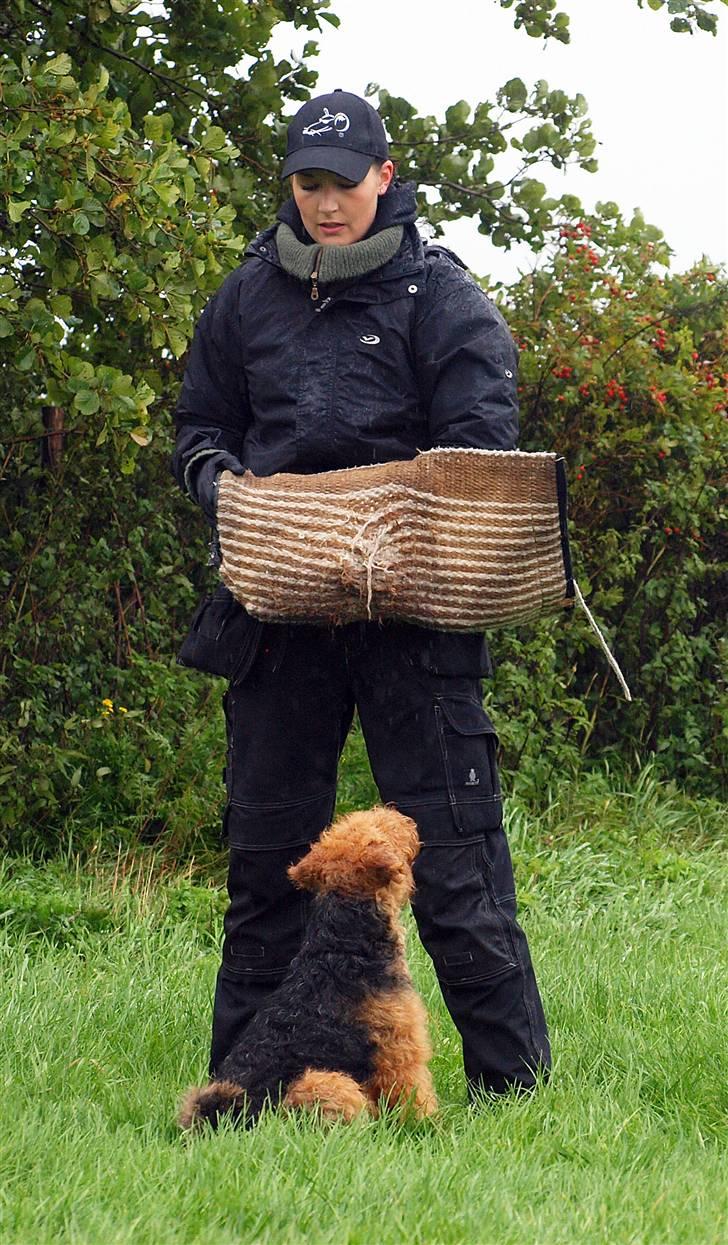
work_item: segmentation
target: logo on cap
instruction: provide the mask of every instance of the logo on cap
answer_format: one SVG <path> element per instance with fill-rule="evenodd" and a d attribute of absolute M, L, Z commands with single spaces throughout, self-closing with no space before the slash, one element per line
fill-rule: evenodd
<path fill-rule="evenodd" d="M 302 128 L 302 136 L 307 137 L 314 137 L 332 130 L 341 138 L 350 127 L 350 118 L 343 112 L 331 113 L 329 109 L 325 107 L 320 119 Z"/>

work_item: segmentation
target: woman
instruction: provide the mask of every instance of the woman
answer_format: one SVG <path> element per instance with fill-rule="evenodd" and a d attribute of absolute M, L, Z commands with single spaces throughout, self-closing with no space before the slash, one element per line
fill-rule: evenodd
<path fill-rule="evenodd" d="M 525 936 L 517 923 L 512 868 L 503 829 L 493 726 L 482 707 L 480 680 L 490 669 L 483 637 L 434 631 L 404 624 L 360 623 L 336 628 L 258 623 L 221 587 L 197 616 L 180 660 L 230 678 L 225 700 L 228 735 L 226 829 L 230 846 L 229 905 L 214 1007 L 211 1070 L 212 1074 L 266 995 L 279 984 L 301 940 L 307 896 L 293 889 L 285 872 L 332 819 L 338 762 L 356 707 L 381 798 L 416 819 L 423 847 L 416 864 L 413 910 L 422 940 L 433 961 L 447 1007 L 461 1035 L 469 1091 L 531 1087 L 550 1059 L 545 1021 Z M 365 100 L 340 90 L 305 103 L 290 124 L 283 178 L 289 177 L 293 198 L 247 249 L 245 263 L 229 276 L 200 317 L 176 414 L 175 477 L 213 523 L 219 472 L 314 472 L 414 457 L 417 451 L 440 445 L 512 450 L 517 436 L 516 351 L 501 315 L 455 258 L 441 247 L 424 247 L 416 229 L 414 188 L 396 183 L 381 117 Z"/>

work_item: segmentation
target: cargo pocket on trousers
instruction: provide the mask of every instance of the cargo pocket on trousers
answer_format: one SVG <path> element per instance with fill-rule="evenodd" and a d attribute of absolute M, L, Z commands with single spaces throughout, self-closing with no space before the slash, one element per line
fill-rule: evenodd
<path fill-rule="evenodd" d="M 228 880 L 229 906 L 224 923 L 223 970 L 236 977 L 272 978 L 281 976 L 300 947 L 309 900 L 308 894 L 294 887 L 287 875 L 287 869 L 307 851 L 313 834 L 307 835 L 301 824 L 305 817 L 292 818 L 290 810 L 238 805 L 232 800 L 226 810 L 225 823 L 230 849 Z"/>
<path fill-rule="evenodd" d="M 434 709 L 446 780 L 449 802 L 456 830 L 464 834 L 477 834 L 496 829 L 502 822 L 502 804 L 498 776 L 496 755 L 498 740 L 492 722 L 480 704 L 464 696 L 436 697 Z"/>
<path fill-rule="evenodd" d="M 460 846 L 424 846 L 414 864 L 415 890 L 412 905 L 422 941 L 432 959 L 438 978 L 444 985 L 455 986 L 487 980 L 515 970 L 517 963 L 509 933 L 507 919 L 489 894 L 483 867 L 482 841 Z"/>

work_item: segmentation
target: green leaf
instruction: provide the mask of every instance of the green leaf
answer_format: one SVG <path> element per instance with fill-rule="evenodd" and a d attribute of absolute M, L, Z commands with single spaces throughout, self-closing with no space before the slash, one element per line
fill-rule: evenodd
<path fill-rule="evenodd" d="M 75 395 L 73 405 L 77 409 L 83 414 L 88 415 L 94 414 L 99 408 L 100 404 L 98 393 L 90 390 L 81 390 Z"/>
<path fill-rule="evenodd" d="M 23 214 L 28 208 L 32 206 L 32 201 L 18 200 L 20 201 L 10 201 L 8 205 L 8 214 L 11 221 L 17 223 L 21 218 Z"/>
<path fill-rule="evenodd" d="M 71 57 L 67 53 L 62 53 L 46 63 L 43 67 L 44 71 L 59 76 L 65 76 L 71 73 L 72 65 Z"/>
<path fill-rule="evenodd" d="M 0 314 L 0 338 L 8 337 L 12 335 L 14 331 L 12 323 L 4 316 Z"/>
<path fill-rule="evenodd" d="M 166 338 L 176 358 L 180 358 L 187 350 L 188 340 L 185 334 L 180 330 L 171 326 L 165 326 Z"/>
<path fill-rule="evenodd" d="M 67 295 L 59 294 L 52 297 L 49 301 L 50 307 L 54 314 L 66 320 L 72 313 L 72 303 L 71 298 Z"/>
<path fill-rule="evenodd" d="M 527 89 L 523 81 L 517 77 L 510 80 L 501 88 L 499 93 L 506 99 L 509 111 L 516 111 L 523 107 L 527 99 L 528 94 Z"/>
<path fill-rule="evenodd" d="M 152 189 L 164 205 L 170 208 L 180 196 L 181 191 L 179 186 L 171 182 L 160 182 L 152 184 Z"/>
<path fill-rule="evenodd" d="M 697 24 L 699 28 L 714 35 L 717 35 L 717 16 L 713 14 L 709 14 L 701 10 L 697 12 L 696 17 Z"/>
<path fill-rule="evenodd" d="M 170 118 L 168 114 L 149 114 L 144 119 L 144 134 L 146 138 L 152 141 L 158 141 L 162 140 L 168 127 Z"/>
<path fill-rule="evenodd" d="M 202 139 L 201 146 L 207 150 L 219 150 L 225 146 L 226 142 L 226 138 L 225 131 L 219 126 L 214 125 L 209 127 Z"/>
<path fill-rule="evenodd" d="M 447 108 L 445 116 L 447 126 L 452 129 L 467 124 L 470 113 L 470 106 L 465 100 L 461 100 Z"/>
<path fill-rule="evenodd" d="M 73 218 L 72 227 L 74 232 L 79 235 L 85 235 L 89 232 L 90 226 L 89 220 L 86 214 L 82 212 L 78 212 Z"/>

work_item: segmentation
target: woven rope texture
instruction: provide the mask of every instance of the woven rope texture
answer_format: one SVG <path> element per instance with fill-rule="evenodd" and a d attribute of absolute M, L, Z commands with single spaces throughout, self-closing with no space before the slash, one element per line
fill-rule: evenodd
<path fill-rule="evenodd" d="M 222 555 L 221 578 L 250 613 L 264 620 L 339 624 L 368 619 L 395 619 L 444 630 L 482 631 L 553 613 L 573 603 L 565 520 L 565 491 L 559 490 L 556 454 L 440 449 L 423 452 L 416 459 L 309 475 L 280 474 L 264 478 L 222 472 L 217 513 Z"/>

